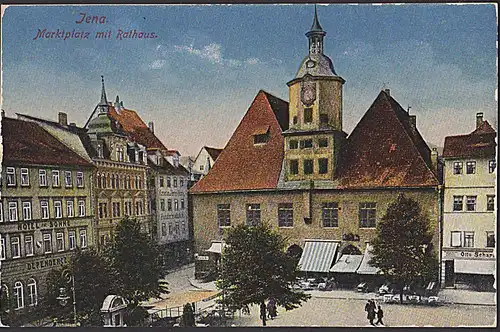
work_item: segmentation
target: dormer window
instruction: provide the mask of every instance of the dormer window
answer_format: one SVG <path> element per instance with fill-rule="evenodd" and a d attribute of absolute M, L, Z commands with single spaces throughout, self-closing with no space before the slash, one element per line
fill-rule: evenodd
<path fill-rule="evenodd" d="M 269 131 L 269 126 L 265 126 L 261 128 L 256 128 L 258 129 L 254 131 L 253 135 L 254 145 L 261 144 L 266 144 L 269 140 L 270 136 Z"/>
<path fill-rule="evenodd" d="M 102 144 L 98 144 L 97 147 L 97 153 L 99 158 L 103 158 L 103 148 Z"/>

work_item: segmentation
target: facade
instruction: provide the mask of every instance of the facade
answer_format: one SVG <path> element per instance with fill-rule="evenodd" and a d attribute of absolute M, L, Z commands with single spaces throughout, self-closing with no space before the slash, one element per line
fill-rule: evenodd
<path fill-rule="evenodd" d="M 77 154 L 35 123 L 3 117 L 2 122 L 3 156 L 0 213 L 1 254 L 2 264 L 2 289 L 13 301 L 14 309 L 27 310 L 37 305 L 39 299 L 46 291 L 46 277 L 48 272 L 68 262 L 72 251 L 77 247 L 85 248 L 94 244 L 93 229 L 94 218 L 92 196 L 93 164 Z"/>
<path fill-rule="evenodd" d="M 213 167 L 215 162 L 223 149 L 216 148 L 204 146 L 200 150 L 193 163 L 191 173 L 194 181 L 197 181 L 207 174 L 209 170 Z"/>
<path fill-rule="evenodd" d="M 212 269 L 220 249 L 225 230 L 233 225 L 243 223 L 250 225 L 266 222 L 290 240 L 289 250 L 299 256 L 301 269 L 307 273 L 355 273 L 360 266 L 366 266 L 367 244 L 374 238 L 377 223 L 385 213 L 388 205 L 402 193 L 417 200 L 430 222 L 435 250 L 439 249 L 440 189 L 437 172 L 437 152 L 430 150 L 416 127 L 416 117 L 405 111 L 391 95 L 389 90 L 382 90 L 350 135 L 342 131 L 342 86 L 345 80 L 336 74 L 332 61 L 323 52 L 325 35 L 315 14 L 312 28 L 306 35 L 309 41 L 309 50 L 294 79 L 288 82 L 290 104 L 261 90 L 256 97 L 209 173 L 190 189 L 193 208 L 193 218 L 198 278 Z"/>
<path fill-rule="evenodd" d="M 442 281 L 445 286 L 453 287 L 466 285 L 489 289 L 493 286 L 496 267 L 496 239 L 495 235 L 496 225 L 496 189 L 495 185 L 496 175 L 496 132 L 487 121 L 483 121 L 483 113 L 478 113 L 476 117 L 476 129 L 471 133 L 466 135 L 446 137 L 443 155 L 445 161 L 444 182 L 443 242 L 442 253 L 443 260 L 442 269 Z"/>
<path fill-rule="evenodd" d="M 95 193 L 96 236 L 99 248 L 112 238 L 114 228 L 118 222 L 126 216 L 136 218 L 141 224 L 141 230 L 151 235 L 154 225 L 148 196 L 147 179 L 147 154 L 146 147 L 129 137 L 120 122 L 116 121 L 111 114 L 116 110 L 107 101 L 103 80 L 102 85 L 101 100 L 96 108 L 97 116 L 93 118 L 93 113 L 86 126 L 92 152 L 92 159 L 95 166 L 94 185 Z"/>

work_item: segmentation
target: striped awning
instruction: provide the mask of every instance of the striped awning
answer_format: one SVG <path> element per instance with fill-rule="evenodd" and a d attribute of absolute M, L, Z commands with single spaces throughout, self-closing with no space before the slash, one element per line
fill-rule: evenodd
<path fill-rule="evenodd" d="M 369 263 L 372 257 L 371 253 L 372 247 L 371 245 L 367 244 L 363 258 L 359 267 L 357 271 L 358 274 L 369 274 L 373 275 L 381 273 L 381 272 L 378 268 L 371 265 Z"/>
<path fill-rule="evenodd" d="M 303 252 L 299 262 L 299 270 L 307 272 L 328 272 L 333 262 L 338 246 L 338 242 L 327 240 L 306 240 Z"/>
<path fill-rule="evenodd" d="M 340 258 L 333 266 L 330 270 L 330 272 L 343 273 L 355 273 L 359 266 L 360 266 L 363 256 L 364 255 L 342 255 Z"/>
<path fill-rule="evenodd" d="M 226 245 L 221 242 L 213 241 L 210 248 L 205 251 L 210 252 L 221 254 L 222 250 L 223 246 L 224 248 L 225 246 Z"/>

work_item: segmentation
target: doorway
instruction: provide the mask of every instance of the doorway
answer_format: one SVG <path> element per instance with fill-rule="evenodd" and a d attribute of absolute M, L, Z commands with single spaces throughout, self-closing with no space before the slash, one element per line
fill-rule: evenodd
<path fill-rule="evenodd" d="M 445 287 L 454 287 L 455 283 L 455 277 L 454 264 L 454 260 L 446 260 L 445 263 Z"/>

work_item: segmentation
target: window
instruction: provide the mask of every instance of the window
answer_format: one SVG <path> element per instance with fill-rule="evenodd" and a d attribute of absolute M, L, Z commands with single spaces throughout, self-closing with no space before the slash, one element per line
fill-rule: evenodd
<path fill-rule="evenodd" d="M 179 180 L 180 183 L 179 186 L 180 187 L 182 188 L 184 185 L 184 178 L 181 177 Z"/>
<path fill-rule="evenodd" d="M 496 168 L 496 161 L 494 160 L 490 160 L 488 164 L 489 169 L 489 173 L 494 173 Z"/>
<path fill-rule="evenodd" d="M 475 174 L 476 172 L 476 162 L 474 161 L 470 161 L 466 162 L 466 173 L 469 174 Z"/>
<path fill-rule="evenodd" d="M 176 198 L 174 201 L 174 210 L 177 211 L 179 210 L 178 200 Z"/>
<path fill-rule="evenodd" d="M 0 237 L 0 251 L 1 249 L 0 255 L 0 259 L 3 260 L 6 258 L 6 248 L 5 239 L 4 237 Z"/>
<path fill-rule="evenodd" d="M 323 203 L 322 209 L 322 213 L 323 227 L 338 227 L 338 203 L 334 202 L 325 202 L 327 203 Z"/>
<path fill-rule="evenodd" d="M 460 247 L 462 246 L 461 239 L 461 232 L 459 231 L 452 231 L 451 234 L 451 247 Z"/>
<path fill-rule="evenodd" d="M 320 158 L 319 160 L 318 158 L 319 174 L 324 174 L 328 173 L 328 158 Z"/>
<path fill-rule="evenodd" d="M 1 199 L 0 200 L 0 222 L 3 222 L 4 221 L 3 216 L 3 203 Z"/>
<path fill-rule="evenodd" d="M 62 232 L 58 232 L 57 234 L 56 232 L 56 248 L 58 252 L 64 251 L 64 234 Z"/>
<path fill-rule="evenodd" d="M 185 203 L 184 199 L 181 199 L 181 210 L 184 210 L 185 208 Z"/>
<path fill-rule="evenodd" d="M 476 209 L 476 200 L 477 196 L 467 196 L 467 200 L 466 205 L 467 207 L 467 211 L 475 211 Z"/>
<path fill-rule="evenodd" d="M 15 282 L 14 290 L 14 294 L 16 309 L 20 309 L 24 308 L 24 294 L 23 285 L 20 281 L 16 281 L 18 282 Z"/>
<path fill-rule="evenodd" d="M 83 172 L 77 172 L 76 183 L 78 188 L 83 188 L 84 186 L 84 176 Z"/>
<path fill-rule="evenodd" d="M 62 218 L 62 205 L 61 201 L 54 201 L 54 214 L 55 218 Z"/>
<path fill-rule="evenodd" d="M 173 180 L 173 187 L 177 187 L 177 177 L 174 177 Z"/>
<path fill-rule="evenodd" d="M 20 182 L 21 186 L 29 186 L 29 172 L 27 168 L 21 168 L 20 173 L 21 179 L 20 177 Z"/>
<path fill-rule="evenodd" d="M 66 200 L 67 212 L 67 217 L 74 217 L 74 202 L 70 200 L 68 200 L 67 202 Z"/>
<path fill-rule="evenodd" d="M 281 227 L 293 227 L 293 204 L 291 203 L 281 203 L 279 204 L 278 205 L 278 226 Z"/>
<path fill-rule="evenodd" d="M 360 203 L 359 208 L 359 214 L 360 228 L 372 228 L 376 227 L 376 203 Z"/>
<path fill-rule="evenodd" d="M 12 258 L 17 258 L 21 257 L 20 239 L 19 236 L 12 236 L 10 237 L 11 247 L 11 254 Z"/>
<path fill-rule="evenodd" d="M 44 234 L 43 235 L 43 244 L 44 252 L 45 254 L 53 252 L 52 251 L 52 237 L 50 233 L 46 233 Z"/>
<path fill-rule="evenodd" d="M 48 186 L 46 171 L 47 170 L 39 170 L 39 185 L 40 187 L 44 187 Z"/>
<path fill-rule="evenodd" d="M 162 235 L 162 236 L 166 236 L 167 234 L 166 224 L 164 223 L 162 223 L 161 231 Z"/>
<path fill-rule="evenodd" d="M 200 165 L 200 171 L 203 171 L 204 169 L 204 165 Z"/>
<path fill-rule="evenodd" d="M 113 217 L 120 217 L 121 215 L 121 203 L 119 202 L 112 202 L 112 213 Z"/>
<path fill-rule="evenodd" d="M 303 161 L 304 170 L 304 174 L 313 174 L 314 169 L 313 164 L 313 160 L 307 159 Z"/>
<path fill-rule="evenodd" d="M 170 188 L 171 186 L 171 179 L 169 176 L 167 179 L 167 187 Z"/>
<path fill-rule="evenodd" d="M 494 211 L 495 201 L 495 195 L 487 195 L 487 211 Z"/>
<path fill-rule="evenodd" d="M 323 147 L 328 147 L 328 138 L 321 138 L 319 139 L 318 140 L 318 145 L 320 148 Z"/>
<path fill-rule="evenodd" d="M 312 123 L 313 115 L 313 109 L 311 108 L 305 108 L 304 111 L 304 123 Z"/>
<path fill-rule="evenodd" d="M 72 187 L 72 175 L 71 171 L 65 171 L 65 186 L 68 187 Z"/>
<path fill-rule="evenodd" d="M 161 211 L 165 211 L 165 201 L 164 199 L 160 199 L 160 209 Z"/>
<path fill-rule="evenodd" d="M 75 231 L 69 231 L 68 234 L 69 250 L 74 250 L 76 247 L 76 236 Z"/>
<path fill-rule="evenodd" d="M 298 141 L 296 140 L 290 140 L 289 143 L 289 149 L 298 149 Z"/>
<path fill-rule="evenodd" d="M 80 244 L 81 248 L 86 248 L 87 246 L 87 233 L 85 229 L 81 230 L 80 231 Z"/>
<path fill-rule="evenodd" d="M 85 215 L 85 200 L 78 200 L 79 217 L 84 217 Z"/>
<path fill-rule="evenodd" d="M 11 167 L 7 167 L 6 170 L 6 174 L 7 178 L 6 180 L 7 186 L 15 186 L 16 184 L 16 179 L 15 168 Z"/>
<path fill-rule="evenodd" d="M 328 124 L 329 118 L 328 119 L 328 114 L 321 114 L 319 115 L 320 123 L 321 124 Z"/>
<path fill-rule="evenodd" d="M 474 232 L 464 232 L 464 247 L 470 247 L 468 248 L 474 247 Z"/>
<path fill-rule="evenodd" d="M 462 211 L 463 209 L 463 196 L 453 196 L 453 211 Z"/>
<path fill-rule="evenodd" d="M 53 170 L 52 173 L 52 186 L 55 187 L 59 187 L 60 185 L 60 177 L 59 170 Z"/>
<path fill-rule="evenodd" d="M 32 215 L 31 202 L 22 202 L 23 210 L 23 220 L 25 220 L 27 221 L 32 219 Z"/>
<path fill-rule="evenodd" d="M 293 124 L 297 124 L 298 123 L 298 119 L 297 116 L 293 116 L 292 120 L 293 122 Z"/>
<path fill-rule="evenodd" d="M 461 162 L 454 162 L 453 167 L 453 174 L 457 174 L 456 175 L 464 173 L 463 172 L 463 163 Z"/>
<path fill-rule="evenodd" d="M 27 284 L 28 290 L 29 307 L 30 306 L 36 306 L 37 304 L 37 290 L 36 281 L 32 278 L 30 279 L 29 279 Z"/>
<path fill-rule="evenodd" d="M 136 209 L 136 215 L 142 215 L 143 213 L 143 206 L 141 201 L 137 201 L 135 205 Z"/>
<path fill-rule="evenodd" d="M 253 136 L 254 140 L 254 144 L 263 144 L 268 142 L 270 137 L 269 133 L 264 133 L 266 134 L 258 134 Z"/>
<path fill-rule="evenodd" d="M 495 235 L 493 231 L 488 231 L 490 232 L 486 232 L 486 247 L 495 247 Z"/>
<path fill-rule="evenodd" d="M 24 236 L 25 248 L 25 255 L 28 256 L 32 256 L 34 253 L 33 248 L 34 250 L 33 243 L 33 236 L 31 235 L 26 235 Z"/>
<path fill-rule="evenodd" d="M 107 203 L 99 203 L 99 208 L 98 210 L 99 218 L 107 218 L 108 216 Z"/>
<path fill-rule="evenodd" d="M 246 222 L 248 226 L 256 226 L 261 223 L 260 222 L 260 204 L 247 204 L 246 215 Z"/>
<path fill-rule="evenodd" d="M 9 221 L 17 221 L 18 219 L 18 211 L 17 202 L 9 202 Z"/>
<path fill-rule="evenodd" d="M 290 160 L 290 174 L 294 174 L 295 175 L 299 173 L 298 164 L 298 160 Z"/>
<path fill-rule="evenodd" d="M 159 185 L 161 188 L 164 187 L 164 178 L 165 177 L 161 176 L 159 178 Z"/>
<path fill-rule="evenodd" d="M 169 199 L 167 201 L 167 209 L 168 211 L 172 211 L 172 201 L 173 200 Z"/>
<path fill-rule="evenodd" d="M 301 140 L 300 143 L 300 148 L 302 149 L 311 148 L 313 147 L 313 143 L 312 139 L 307 139 L 305 140 Z"/>
<path fill-rule="evenodd" d="M 218 204 L 217 207 L 217 215 L 218 223 L 219 227 L 228 227 L 231 225 L 230 216 L 230 204 Z"/>

